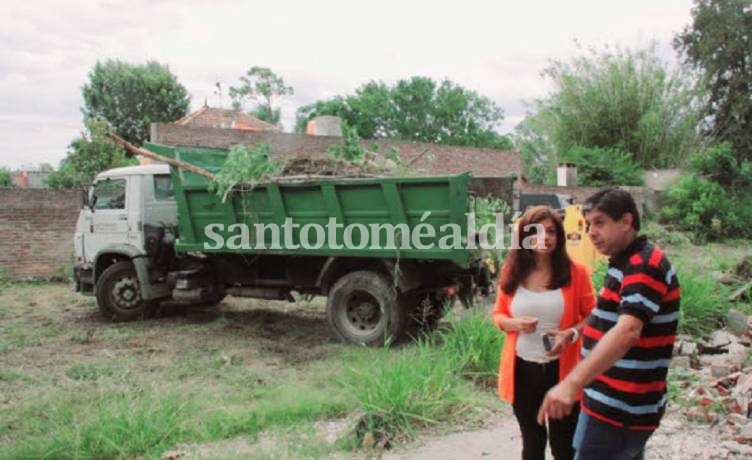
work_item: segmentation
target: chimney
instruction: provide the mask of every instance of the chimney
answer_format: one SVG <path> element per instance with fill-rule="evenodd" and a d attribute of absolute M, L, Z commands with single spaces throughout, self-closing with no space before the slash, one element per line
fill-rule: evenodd
<path fill-rule="evenodd" d="M 323 115 L 314 118 L 307 123 L 305 132 L 309 135 L 322 136 L 331 136 L 342 137 L 341 120 L 340 118 L 335 116 Z"/>
<path fill-rule="evenodd" d="M 557 186 L 564 187 L 572 187 L 577 185 L 577 169 L 576 165 L 568 163 L 562 163 L 557 168 Z"/>

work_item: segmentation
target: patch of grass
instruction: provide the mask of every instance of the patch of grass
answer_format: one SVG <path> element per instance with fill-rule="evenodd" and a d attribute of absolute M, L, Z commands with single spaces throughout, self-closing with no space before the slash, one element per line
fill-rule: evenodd
<path fill-rule="evenodd" d="M 173 387 L 166 389 L 132 386 L 127 389 L 109 389 L 98 391 L 58 394 L 43 401 L 30 403 L 22 407 L 0 409 L 0 418 L 9 429 L 0 438 L 0 458 L 133 458 L 139 456 L 156 457 L 182 443 L 198 443 L 244 436 L 255 440 L 261 431 L 277 427 L 287 427 L 322 419 L 341 417 L 355 407 L 354 400 L 334 380 L 324 384 L 312 385 L 308 381 L 288 383 L 269 388 L 258 401 L 249 401 L 228 392 L 199 391 L 187 393 Z"/>
<path fill-rule="evenodd" d="M 681 289 L 681 296 L 679 332 L 692 335 L 701 335 L 712 331 L 720 327 L 730 307 L 728 300 L 728 287 L 718 284 L 708 277 L 695 275 L 689 272 L 679 272 L 678 276 Z"/>
<path fill-rule="evenodd" d="M 664 247 L 672 246 L 679 247 L 683 247 L 691 245 L 691 238 L 685 233 L 674 229 L 670 230 L 655 221 L 646 220 L 643 225 L 642 231 L 648 238 L 659 246 Z"/>
<path fill-rule="evenodd" d="M 422 339 L 409 347 L 385 352 L 381 350 L 365 351 L 358 364 L 351 367 L 345 376 L 345 385 L 355 397 L 365 414 L 360 431 L 376 433 L 387 438 L 400 437 L 410 438 L 421 427 L 451 420 L 457 421 L 463 413 L 473 407 L 476 397 L 472 395 L 472 390 L 457 374 L 456 362 L 431 345 L 428 340 Z"/>
<path fill-rule="evenodd" d="M 65 373 L 68 377 L 74 380 L 82 380 L 95 381 L 103 377 L 109 377 L 113 376 L 115 372 L 113 367 L 109 364 L 80 363 L 82 364 L 75 364 L 67 369 Z"/>
<path fill-rule="evenodd" d="M 0 383 L 15 384 L 13 383 L 30 384 L 36 380 L 26 375 L 15 371 L 10 369 L 0 368 Z"/>
<path fill-rule="evenodd" d="M 454 371 L 465 377 L 492 377 L 497 375 L 499 367 L 500 351 L 505 337 L 492 323 L 489 313 L 482 309 L 475 309 L 465 313 L 462 317 L 452 322 L 448 329 L 437 331 L 442 347 L 438 350 L 444 357 L 454 364 Z"/>
<path fill-rule="evenodd" d="M 36 327 L 38 328 L 29 327 L 20 321 L 6 321 L 0 325 L 0 353 L 6 353 L 13 350 L 43 345 L 47 339 L 55 338 L 64 332 L 58 328 L 44 327 Z"/>
<path fill-rule="evenodd" d="M 30 404 L 9 423 L 8 438 L 0 440 L 0 458 L 53 458 L 66 459 L 95 458 L 130 458 L 147 453 L 158 454 L 185 437 L 197 434 L 191 425 L 198 414 L 198 409 L 191 399 L 186 399 L 177 394 L 154 396 L 135 390 L 120 392 L 68 395 Z M 81 411 L 81 407 L 87 407 L 87 411 Z"/>

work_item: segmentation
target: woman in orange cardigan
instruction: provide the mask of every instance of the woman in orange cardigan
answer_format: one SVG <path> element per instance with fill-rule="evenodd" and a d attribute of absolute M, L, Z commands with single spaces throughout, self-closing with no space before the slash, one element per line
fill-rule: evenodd
<path fill-rule="evenodd" d="M 581 343 L 579 339 L 584 322 L 595 304 L 595 295 L 588 270 L 584 265 L 571 261 L 566 252 L 566 239 L 561 219 L 556 212 L 547 207 L 539 206 L 528 210 L 519 221 L 516 232 L 519 249 L 511 249 L 502 269 L 499 292 L 493 312 L 493 322 L 507 335 L 501 353 L 498 389 L 500 397 L 512 405 L 521 430 L 523 443 L 522 459 L 545 459 L 546 442 L 550 441 L 553 456 L 556 460 L 573 458 L 572 438 L 575 430 L 578 413 L 576 408 L 566 419 L 549 421 L 547 429 L 536 422 L 537 413 L 547 391 L 568 374 L 579 360 Z M 540 224 L 545 231 L 544 245 L 538 245 L 537 226 L 530 224 Z"/>

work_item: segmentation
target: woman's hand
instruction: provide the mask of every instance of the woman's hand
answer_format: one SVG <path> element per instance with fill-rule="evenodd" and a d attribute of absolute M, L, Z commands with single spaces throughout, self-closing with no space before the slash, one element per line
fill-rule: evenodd
<path fill-rule="evenodd" d="M 512 318 L 512 328 L 517 331 L 523 333 L 531 333 L 535 332 L 537 326 L 538 320 L 537 318 L 529 316 L 522 316 L 520 317 Z"/>
<path fill-rule="evenodd" d="M 545 353 L 546 356 L 553 357 L 557 356 L 569 345 L 573 342 L 574 332 L 571 328 L 563 330 L 555 329 L 547 331 L 544 333 L 553 339 L 553 345 L 551 349 Z"/>

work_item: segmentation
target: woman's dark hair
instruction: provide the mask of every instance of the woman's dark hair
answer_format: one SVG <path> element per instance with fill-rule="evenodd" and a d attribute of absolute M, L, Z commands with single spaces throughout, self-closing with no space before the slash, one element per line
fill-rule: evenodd
<path fill-rule="evenodd" d="M 634 230 L 639 231 L 641 226 L 639 213 L 635 202 L 631 194 L 623 189 L 602 189 L 586 199 L 583 205 L 582 210 L 583 214 L 595 210 L 602 212 L 610 217 L 612 220 L 617 221 L 622 218 L 624 214 L 631 213 L 633 218 L 632 223 Z"/>
<path fill-rule="evenodd" d="M 539 223 L 548 218 L 554 222 L 557 240 L 556 246 L 551 256 L 551 278 L 548 284 L 548 289 L 557 289 L 569 284 L 571 280 L 571 260 L 566 251 L 566 238 L 561 217 L 552 209 L 545 206 L 537 206 L 528 209 L 519 221 L 516 228 L 517 238 L 516 244 L 513 244 L 505 261 L 502 271 L 501 289 L 508 295 L 512 295 L 518 287 L 536 267 L 536 261 L 534 249 L 526 249 L 521 245 L 527 238 L 536 234 L 536 227 L 524 228 L 530 225 Z"/>

